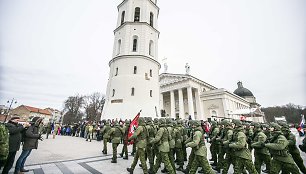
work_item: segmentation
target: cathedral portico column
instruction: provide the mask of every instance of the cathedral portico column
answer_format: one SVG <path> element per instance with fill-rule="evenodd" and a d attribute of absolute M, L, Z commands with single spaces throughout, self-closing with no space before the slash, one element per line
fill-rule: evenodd
<path fill-rule="evenodd" d="M 171 106 L 170 112 L 170 116 L 171 118 L 175 118 L 175 102 L 174 91 L 172 91 L 174 90 L 170 91 L 170 108 Z"/>
<path fill-rule="evenodd" d="M 193 103 L 192 88 L 190 87 L 187 88 L 188 103 L 189 115 L 190 115 L 193 120 L 194 118 L 194 108 Z"/>
<path fill-rule="evenodd" d="M 200 98 L 199 89 L 198 89 L 196 90 L 195 91 L 196 106 L 197 114 L 197 119 L 204 119 L 203 112 L 202 114 L 203 109 Z"/>
<path fill-rule="evenodd" d="M 182 89 L 180 89 L 178 90 L 179 102 L 179 117 L 183 119 L 185 118 L 184 109 L 183 93 Z"/>
<path fill-rule="evenodd" d="M 163 110 L 164 108 L 164 104 L 163 93 L 160 93 L 160 109 Z"/>

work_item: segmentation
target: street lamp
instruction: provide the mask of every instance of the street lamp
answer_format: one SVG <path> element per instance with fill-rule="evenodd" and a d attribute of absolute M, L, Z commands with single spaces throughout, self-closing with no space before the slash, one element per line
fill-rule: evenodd
<path fill-rule="evenodd" d="M 5 115 L 5 120 L 3 121 L 6 121 L 8 115 L 13 103 L 15 103 L 16 105 L 17 101 L 14 97 L 10 102 L 8 99 L 7 103 L 10 103 L 10 105 L 8 109 L 7 110 L 6 117 Z"/>

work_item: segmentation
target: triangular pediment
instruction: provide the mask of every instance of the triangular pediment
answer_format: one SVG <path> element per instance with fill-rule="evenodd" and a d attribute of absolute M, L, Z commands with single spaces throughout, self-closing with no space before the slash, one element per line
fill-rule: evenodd
<path fill-rule="evenodd" d="M 162 86 L 170 84 L 179 82 L 183 81 L 188 80 L 188 77 L 184 75 L 170 74 L 161 74 L 160 77 L 159 82 L 161 87 Z"/>

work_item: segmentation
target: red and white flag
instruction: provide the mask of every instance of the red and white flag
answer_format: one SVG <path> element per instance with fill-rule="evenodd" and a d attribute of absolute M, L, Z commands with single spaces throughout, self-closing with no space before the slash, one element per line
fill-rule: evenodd
<path fill-rule="evenodd" d="M 132 121 L 130 125 L 128 135 L 128 139 L 132 137 L 134 133 L 138 126 L 138 120 L 140 116 L 140 114 L 141 110 L 135 117 Z M 134 143 L 134 140 L 133 140 L 129 142 L 128 141 L 128 145 L 130 145 Z"/>

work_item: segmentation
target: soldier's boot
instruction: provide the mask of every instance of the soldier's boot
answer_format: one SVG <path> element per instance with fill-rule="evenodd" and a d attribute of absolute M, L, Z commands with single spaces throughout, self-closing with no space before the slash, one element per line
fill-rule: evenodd
<path fill-rule="evenodd" d="M 208 160 L 210 161 L 214 161 L 214 159 L 212 158 L 210 159 Z"/>
<path fill-rule="evenodd" d="M 219 174 L 220 172 L 220 168 L 219 168 L 216 166 L 212 166 L 212 169 L 218 172 Z"/>
<path fill-rule="evenodd" d="M 128 156 L 124 156 L 126 157 L 123 157 L 123 159 L 128 160 Z"/>
<path fill-rule="evenodd" d="M 138 166 L 142 168 L 142 164 L 138 164 L 140 165 Z"/>
<path fill-rule="evenodd" d="M 169 171 L 165 168 L 160 171 L 163 173 L 167 173 Z"/>
<path fill-rule="evenodd" d="M 116 159 L 112 159 L 111 163 L 117 163 L 117 160 Z"/>
<path fill-rule="evenodd" d="M 211 163 L 211 166 L 217 166 L 217 163 L 213 162 L 215 163 Z"/>
<path fill-rule="evenodd" d="M 179 166 L 179 167 L 175 169 L 178 171 L 183 171 L 183 169 L 184 171 L 183 166 Z"/>
<path fill-rule="evenodd" d="M 185 169 L 184 169 L 181 171 L 185 174 L 189 174 L 189 169 L 187 168 Z"/>
<path fill-rule="evenodd" d="M 154 164 L 152 163 L 150 163 L 149 171 L 153 171 L 153 168 Z"/>
<path fill-rule="evenodd" d="M 267 169 L 263 169 L 265 170 L 262 170 L 262 172 L 267 173 L 271 172 Z"/>
<path fill-rule="evenodd" d="M 123 157 L 123 153 L 120 153 L 120 157 Z"/>
<path fill-rule="evenodd" d="M 127 168 L 127 171 L 131 174 L 133 174 L 133 170 L 135 170 L 131 168 Z"/>

